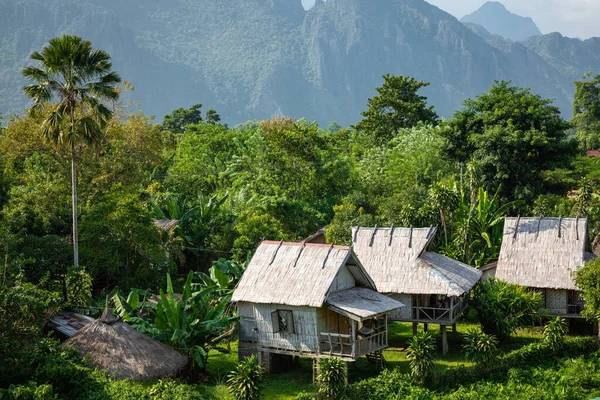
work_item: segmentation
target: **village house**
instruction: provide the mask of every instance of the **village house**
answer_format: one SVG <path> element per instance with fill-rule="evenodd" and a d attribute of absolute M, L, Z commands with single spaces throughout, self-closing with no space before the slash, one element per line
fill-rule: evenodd
<path fill-rule="evenodd" d="M 584 305 L 571 273 L 595 256 L 585 251 L 588 242 L 587 229 L 587 220 L 583 218 L 506 218 L 504 227 L 502 244 L 495 272 L 496 278 L 510 283 L 532 288 L 539 291 L 543 294 L 544 307 L 550 316 L 579 317 Z"/>
<path fill-rule="evenodd" d="M 453 326 L 454 331 L 456 322 L 468 304 L 469 292 L 480 279 L 482 274 L 479 270 L 458 261 L 428 250 L 431 246 L 436 233 L 436 227 L 422 228 L 374 228 L 352 227 L 352 240 L 353 248 L 360 261 L 375 283 L 379 292 L 403 303 L 406 306 L 389 315 L 391 320 L 413 322 L 413 333 L 416 333 L 418 323 L 424 323 L 427 330 L 429 324 L 439 324 L 441 328 L 443 354 L 448 352 L 446 326 Z"/>
<path fill-rule="evenodd" d="M 268 371 L 276 369 L 275 364 L 281 357 L 300 356 L 316 359 L 324 357 L 336 357 L 351 363 L 361 356 L 368 356 L 376 360 L 383 360 L 380 351 L 388 346 L 387 313 L 398 310 L 404 304 L 377 293 L 375 285 L 353 252 L 349 247 L 306 243 L 289 243 L 273 241 L 263 241 L 254 254 L 233 295 L 232 301 L 237 302 L 238 314 L 241 318 L 239 336 L 239 355 L 241 359 L 255 353 Z"/>

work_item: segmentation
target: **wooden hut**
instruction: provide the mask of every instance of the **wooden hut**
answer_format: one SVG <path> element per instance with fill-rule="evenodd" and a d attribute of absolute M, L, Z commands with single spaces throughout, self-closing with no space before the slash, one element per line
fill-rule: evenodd
<path fill-rule="evenodd" d="M 443 352 L 447 353 L 446 326 L 454 324 L 468 304 L 469 292 L 480 279 L 482 272 L 458 261 L 428 250 L 436 233 L 436 228 L 374 228 L 352 227 L 353 248 L 362 264 L 374 281 L 380 293 L 384 294 L 403 303 L 407 306 L 390 315 L 390 319 L 413 322 L 413 332 L 416 332 L 418 322 L 424 323 L 426 327 L 431 323 L 441 325 L 443 344 Z"/>
<path fill-rule="evenodd" d="M 139 380 L 172 376 L 185 367 L 188 361 L 186 357 L 166 345 L 147 336 L 120 320 L 107 308 L 99 319 L 81 328 L 65 345 L 77 349 L 82 356 L 88 356 L 94 365 L 106 371 L 116 379 L 128 379 Z"/>
<path fill-rule="evenodd" d="M 373 282 L 349 247 L 318 244 L 263 241 L 254 254 L 233 295 L 232 301 L 236 302 L 241 319 L 239 337 L 239 357 L 243 358 L 256 353 L 267 369 L 272 369 L 272 355 L 303 356 L 315 358 L 328 357 L 338 357 L 345 361 L 353 361 L 362 356 L 369 355 L 380 357 L 380 351 L 388 346 L 387 314 L 403 306 L 400 302 L 378 294 Z"/>
<path fill-rule="evenodd" d="M 579 317 L 583 307 L 583 302 L 570 274 L 595 255 L 586 252 L 587 240 L 587 220 L 583 218 L 505 218 L 502 244 L 496 270 L 496 278 L 511 283 L 536 289 L 543 293 L 544 305 L 550 315 L 569 317 Z"/>

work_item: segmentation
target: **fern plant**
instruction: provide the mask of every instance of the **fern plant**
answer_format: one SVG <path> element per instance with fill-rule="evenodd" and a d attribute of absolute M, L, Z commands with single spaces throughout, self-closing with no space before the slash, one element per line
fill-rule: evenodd
<path fill-rule="evenodd" d="M 339 398 L 346 388 L 347 375 L 345 362 L 337 358 L 326 358 L 319 361 L 319 366 L 316 377 L 316 380 L 318 391 L 320 398 L 329 399 L 335 399 Z"/>
<path fill-rule="evenodd" d="M 409 360 L 411 375 L 416 382 L 423 385 L 429 376 L 430 376 L 434 366 L 434 357 L 436 350 L 435 340 L 430 332 L 424 332 L 414 336 L 413 338 L 409 340 L 409 347 L 407 351 L 407 359 Z"/>
<path fill-rule="evenodd" d="M 230 391 L 236 400 L 259 400 L 262 391 L 263 373 L 263 369 L 258 363 L 256 355 L 253 355 L 240 362 L 235 369 L 228 374 L 227 384 Z"/>

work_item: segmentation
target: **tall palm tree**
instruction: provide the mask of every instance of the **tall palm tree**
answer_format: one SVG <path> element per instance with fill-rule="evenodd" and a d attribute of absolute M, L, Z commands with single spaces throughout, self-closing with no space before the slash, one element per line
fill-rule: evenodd
<path fill-rule="evenodd" d="M 53 144 L 66 147 L 71 154 L 74 265 L 79 266 L 77 210 L 77 179 L 76 158 L 78 147 L 100 145 L 104 132 L 114 113 L 106 106 L 105 101 L 116 101 L 120 95 L 116 87 L 121 80 L 118 74 L 113 72 L 109 54 L 103 50 L 93 49 L 91 42 L 76 36 L 65 35 L 50 40 L 48 45 L 40 52 L 33 52 L 29 58 L 38 62 L 40 66 L 29 66 L 23 69 L 22 75 L 32 83 L 23 88 L 24 93 L 33 100 L 33 106 L 27 110 L 30 115 L 34 115 L 43 109 L 45 118 L 42 124 L 42 132 L 45 139 Z"/>

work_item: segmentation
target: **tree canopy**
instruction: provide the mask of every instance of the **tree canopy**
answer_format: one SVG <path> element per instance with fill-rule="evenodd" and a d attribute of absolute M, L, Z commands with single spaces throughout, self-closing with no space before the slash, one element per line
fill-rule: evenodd
<path fill-rule="evenodd" d="M 442 132 L 447 141 L 444 152 L 450 159 L 463 163 L 473 164 L 477 170 L 483 186 L 492 192 L 500 187 L 502 197 L 513 199 L 531 199 L 543 192 L 543 172 L 554 168 L 567 166 L 576 151 L 576 142 L 567 137 L 568 123 L 563 120 L 557 107 L 549 100 L 504 81 L 497 82 L 488 92 L 466 101 L 464 109 L 457 112 L 446 124 Z"/>
<path fill-rule="evenodd" d="M 426 97 L 416 94 L 421 88 L 429 86 L 429 83 L 418 81 L 411 77 L 397 76 L 387 74 L 383 76 L 384 82 L 381 87 L 375 88 L 378 94 L 368 100 L 367 105 L 368 109 L 360 114 L 364 117 L 355 127 L 359 130 L 363 131 L 375 138 L 377 142 L 383 143 L 389 140 L 398 133 L 400 129 L 413 127 L 420 122 L 436 124 L 438 117 L 432 106 L 428 106 Z"/>

